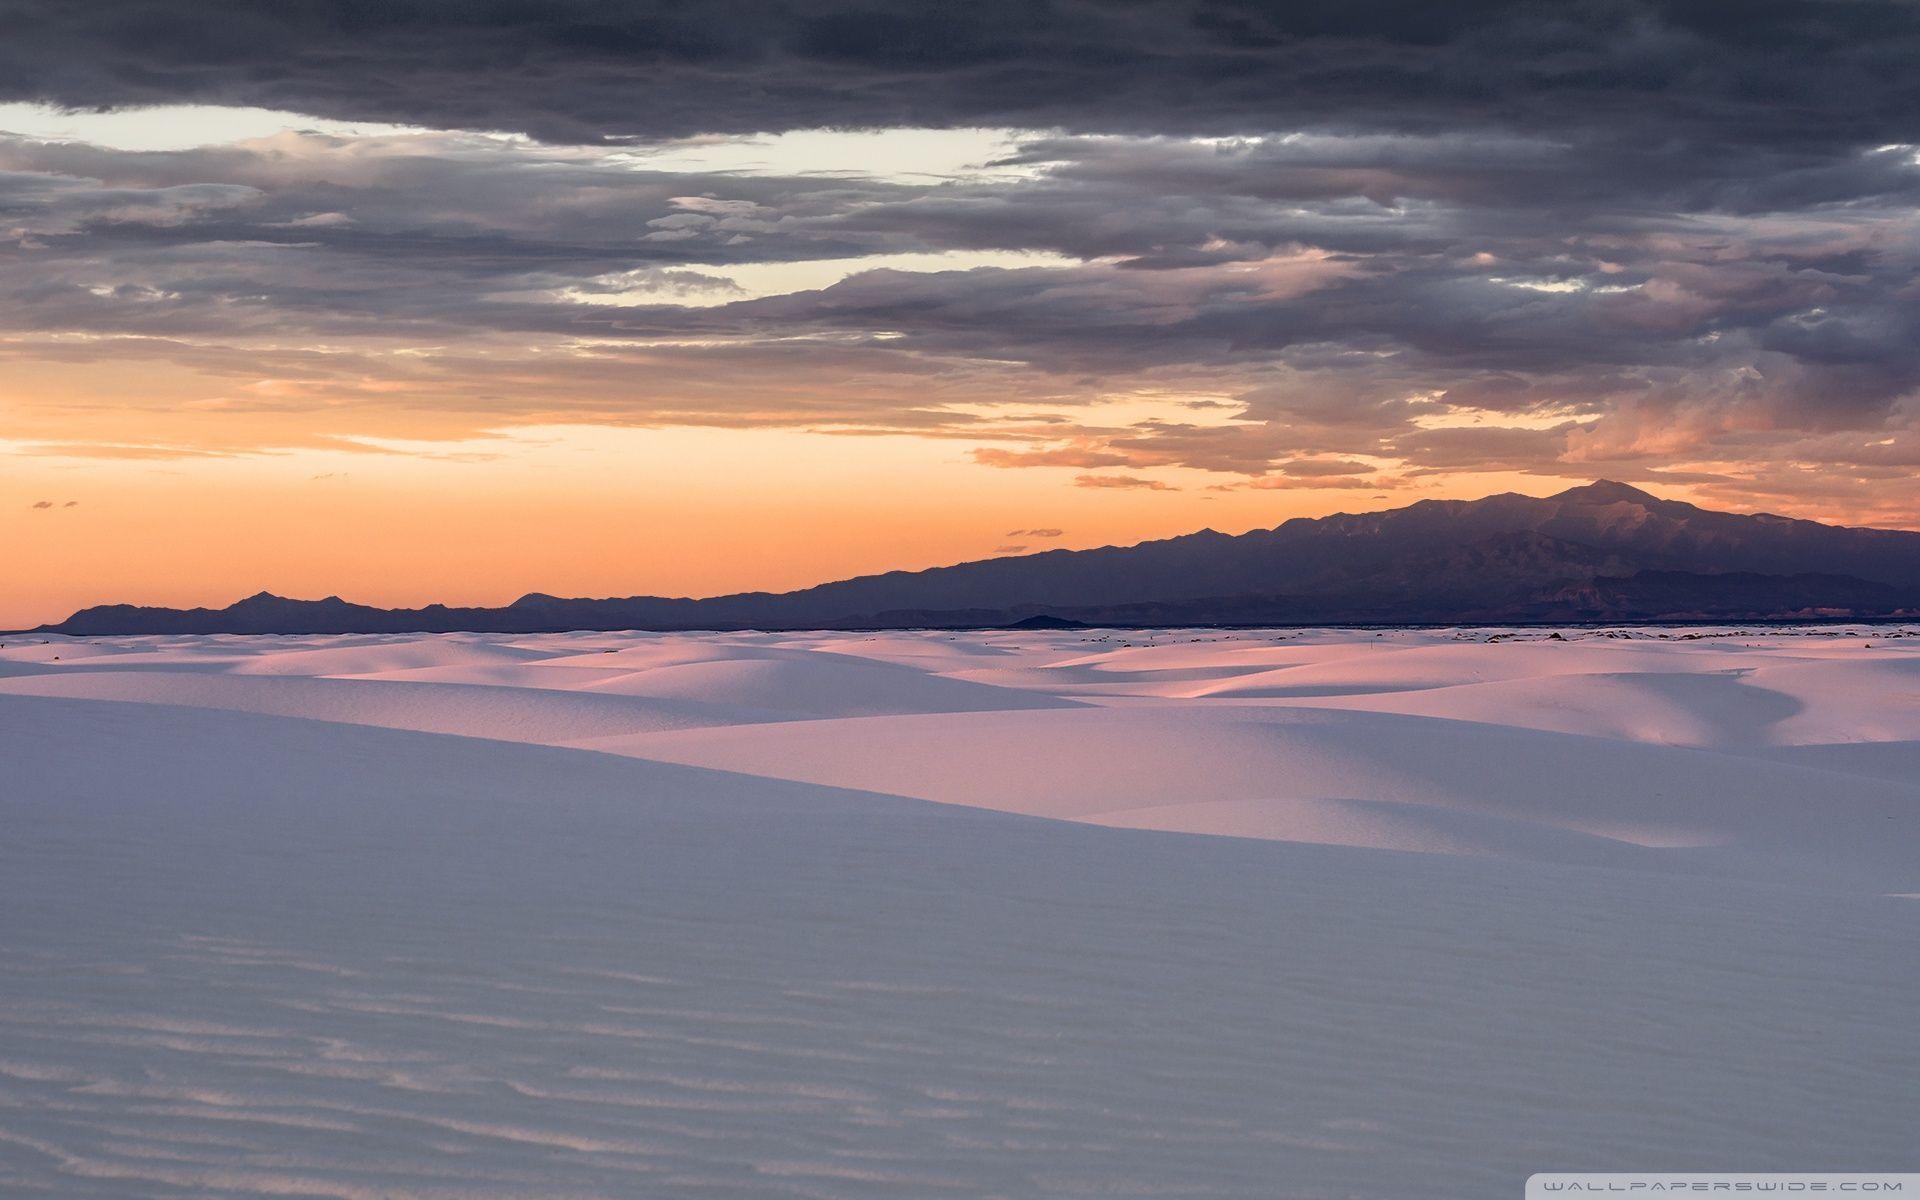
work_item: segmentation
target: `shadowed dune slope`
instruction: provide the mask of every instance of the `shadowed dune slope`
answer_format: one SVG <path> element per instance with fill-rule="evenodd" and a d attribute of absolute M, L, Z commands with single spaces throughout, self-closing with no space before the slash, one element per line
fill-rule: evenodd
<path fill-rule="evenodd" d="M 1920 904 L 1865 894 L 1645 871 L 1219 838 L 1097 828 L 555 748 L 173 705 L 0 695 L 0 913 L 0 1193 L 26 1197 L 412 1197 L 473 1200 L 1206 1195 L 1478 1198 L 1512 1192 L 1538 1167 L 1608 1170 L 1629 1154 L 1674 1170 L 1806 1168 L 1808 1159 L 1914 1170 L 1914 1022 Z M 994 714 L 1071 722 L 1089 713 Z"/>

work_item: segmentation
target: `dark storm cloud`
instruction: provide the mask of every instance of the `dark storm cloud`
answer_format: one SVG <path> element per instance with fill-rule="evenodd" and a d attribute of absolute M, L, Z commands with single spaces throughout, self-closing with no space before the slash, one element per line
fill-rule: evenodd
<path fill-rule="evenodd" d="M 1658 115 L 1661 136 L 1740 130 L 1780 145 L 1901 140 L 1920 106 L 1911 64 L 1920 56 L 1920 15 L 1900 0 L 1692 0 L 1682 3 L 1582 0 L 1566 4 L 1339 0 L 1102 3 L 1095 0 L 871 0 L 862 4 L 709 2 L 346 0 L 106 0 L 85 4 L 1 3 L 0 95 L 85 107 L 180 102 L 241 104 L 432 126 L 516 130 L 562 141 L 836 126 L 996 124 L 1128 132 L 1241 133 L 1304 125 L 1352 124 L 1422 131 L 1470 120 L 1534 127 L 1605 124 L 1619 129 Z"/>

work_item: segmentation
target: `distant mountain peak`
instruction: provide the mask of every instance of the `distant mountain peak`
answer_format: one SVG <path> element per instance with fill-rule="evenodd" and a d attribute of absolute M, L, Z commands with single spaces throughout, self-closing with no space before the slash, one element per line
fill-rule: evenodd
<path fill-rule="evenodd" d="M 1602 479 L 1555 494 L 1551 499 L 1598 504 L 1625 502 L 1638 503 L 1657 503 L 1660 499 L 1643 490 L 1621 482 Z"/>
<path fill-rule="evenodd" d="M 1385 511 L 1288 520 L 1275 528 L 1233 535 L 1211 530 L 1132 545 L 995 558 L 918 571 L 891 571 L 778 594 L 755 592 L 699 599 L 643 596 L 580 600 L 530 592 L 505 608 L 378 609 L 340 600 L 292 600 L 264 592 L 223 610 L 104 607 L 84 610 L 49 631 L 79 635 L 159 633 L 367 633 L 463 630 L 518 632 L 582 629 L 800 629 L 809 628 L 1067 626 L 1056 622 L 1178 625 L 1545 620 L 1735 619 L 1920 616 L 1920 532 L 1846 528 L 1714 511 L 1658 497 L 1618 481 L 1600 480 L 1546 498 L 1507 493 L 1475 500 L 1425 501 Z"/>
<path fill-rule="evenodd" d="M 252 607 L 275 607 L 326 606 L 331 607 L 348 606 L 348 602 L 337 595 L 330 595 L 317 600 L 302 600 L 283 596 L 263 590 L 235 603 L 231 608 Z"/>

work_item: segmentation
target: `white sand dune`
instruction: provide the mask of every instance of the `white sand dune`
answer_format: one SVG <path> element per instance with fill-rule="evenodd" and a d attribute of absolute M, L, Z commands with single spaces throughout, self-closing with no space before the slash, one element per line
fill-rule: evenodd
<path fill-rule="evenodd" d="M 903 667 L 817 652 L 798 657 L 675 664 L 586 685 L 596 693 L 721 702 L 815 717 L 849 717 L 990 711 L 1016 711 L 1077 706 L 1073 700 L 952 678 Z"/>
<path fill-rule="evenodd" d="M 1408 645 L 1375 640 L 1370 647 L 1363 640 L 1351 653 L 1324 646 L 1311 660 L 1194 689 L 1188 695 L 1222 698 L 1310 697 L 1392 693 L 1500 681 L 1636 672 L 1663 674 L 1699 670 L 1702 657 L 1714 660 L 1707 669 L 1726 669 L 1725 652 L 1716 647 L 1704 649 L 1643 643 L 1516 641 L 1490 651 L 1487 643 Z"/>
<path fill-rule="evenodd" d="M 255 656 L 232 668 L 235 674 L 310 676 L 361 675 L 410 669 L 458 666 L 481 666 L 517 663 L 546 657 L 540 651 L 504 643 L 459 637 L 427 638 L 381 637 L 377 638 L 345 637 L 336 639 L 307 639 L 324 643 L 303 649 L 272 650 Z"/>
<path fill-rule="evenodd" d="M 608 666 L 594 660 L 566 658 L 502 664 L 458 665 L 410 668 L 333 676 L 327 678 L 392 682 L 435 683 L 549 690 L 572 692 L 633 674 L 631 667 Z"/>
<path fill-rule="evenodd" d="M 611 696 L 582 692 L 493 687 L 471 684 L 325 679 L 294 675 L 185 674 L 174 676 L 148 671 L 122 673 L 97 670 L 61 675 L 46 674 L 0 679 L 0 693 L 190 706 L 551 745 L 578 738 L 780 719 L 778 714 L 690 700 Z"/>
<path fill-rule="evenodd" d="M 1632 655 L 1586 660 L 1581 671 L 1509 671 L 1493 681 L 1430 682 L 1424 686 L 1310 695 L 1275 688 L 1266 695 L 1310 705 L 1437 717 L 1715 749 L 1913 740 L 1920 735 L 1920 654 L 1875 652 L 1871 639 L 1860 638 L 1846 652 L 1831 645 L 1800 646 L 1789 654 L 1751 650 L 1745 642 L 1730 648 L 1661 647 L 1668 657 L 1634 660 Z M 1230 687 L 1207 692 L 1216 698 L 1245 694 Z"/>
<path fill-rule="evenodd" d="M 1672 856 L 1674 868 L 1854 874 L 1902 891 L 1920 881 L 1915 839 L 1887 836 L 1920 818 L 1920 779 L 1897 784 L 1724 754 L 1492 725 L 1290 707 L 1170 708 L 1137 706 L 1032 714 L 805 723 L 779 728 L 728 728 L 586 740 L 583 745 L 629 755 L 1104 824 L 1413 850 L 1621 862 L 1620 847 L 1686 850 Z M 1638 855 L 1631 861 L 1658 866 L 1660 855 Z"/>
<path fill-rule="evenodd" d="M 1782 724 L 1803 711 L 1803 699 L 1756 683 L 1752 671 L 1734 670 L 1689 673 L 1651 672 L 1527 676 L 1482 683 L 1464 683 L 1395 691 L 1292 698 L 1297 703 L 1319 709 L 1342 709 L 1478 722 L 1492 725 L 1577 734 L 1653 744 L 1731 750 L 1774 744 L 1781 736 Z"/>
<path fill-rule="evenodd" d="M 1920 859 L 1920 639 L 1871 630 L 1489 636 L 1488 632 L 571 635 L 505 637 L 28 639 L 0 650 L 0 1195 L 26 1197 L 632 1198 L 1513 1196 L 1533 1170 L 1920 1169 L 1919 1108 Z"/>
<path fill-rule="evenodd" d="M 1785 747 L 1768 753 L 1766 757 L 1782 762 L 1842 773 L 1909 784 L 1920 779 L 1920 741 L 1856 742 Z"/>

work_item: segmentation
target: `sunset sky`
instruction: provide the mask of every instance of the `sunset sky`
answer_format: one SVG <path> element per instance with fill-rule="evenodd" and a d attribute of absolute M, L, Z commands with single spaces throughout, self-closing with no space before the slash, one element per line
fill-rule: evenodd
<path fill-rule="evenodd" d="M 1708 505 L 1862 524 L 1920 524 L 1920 7 L 1868 0 L 1513 5 L 1404 3 L 546 3 L 0 3 L 0 544 L 6 548 L 0 629 L 54 620 L 90 602 L 224 604 L 258 589 L 388 604 L 507 602 L 520 594 L 717 594 L 1062 546 L 1087 546 L 1506 490 L 1543 494 L 1603 476 Z"/>

